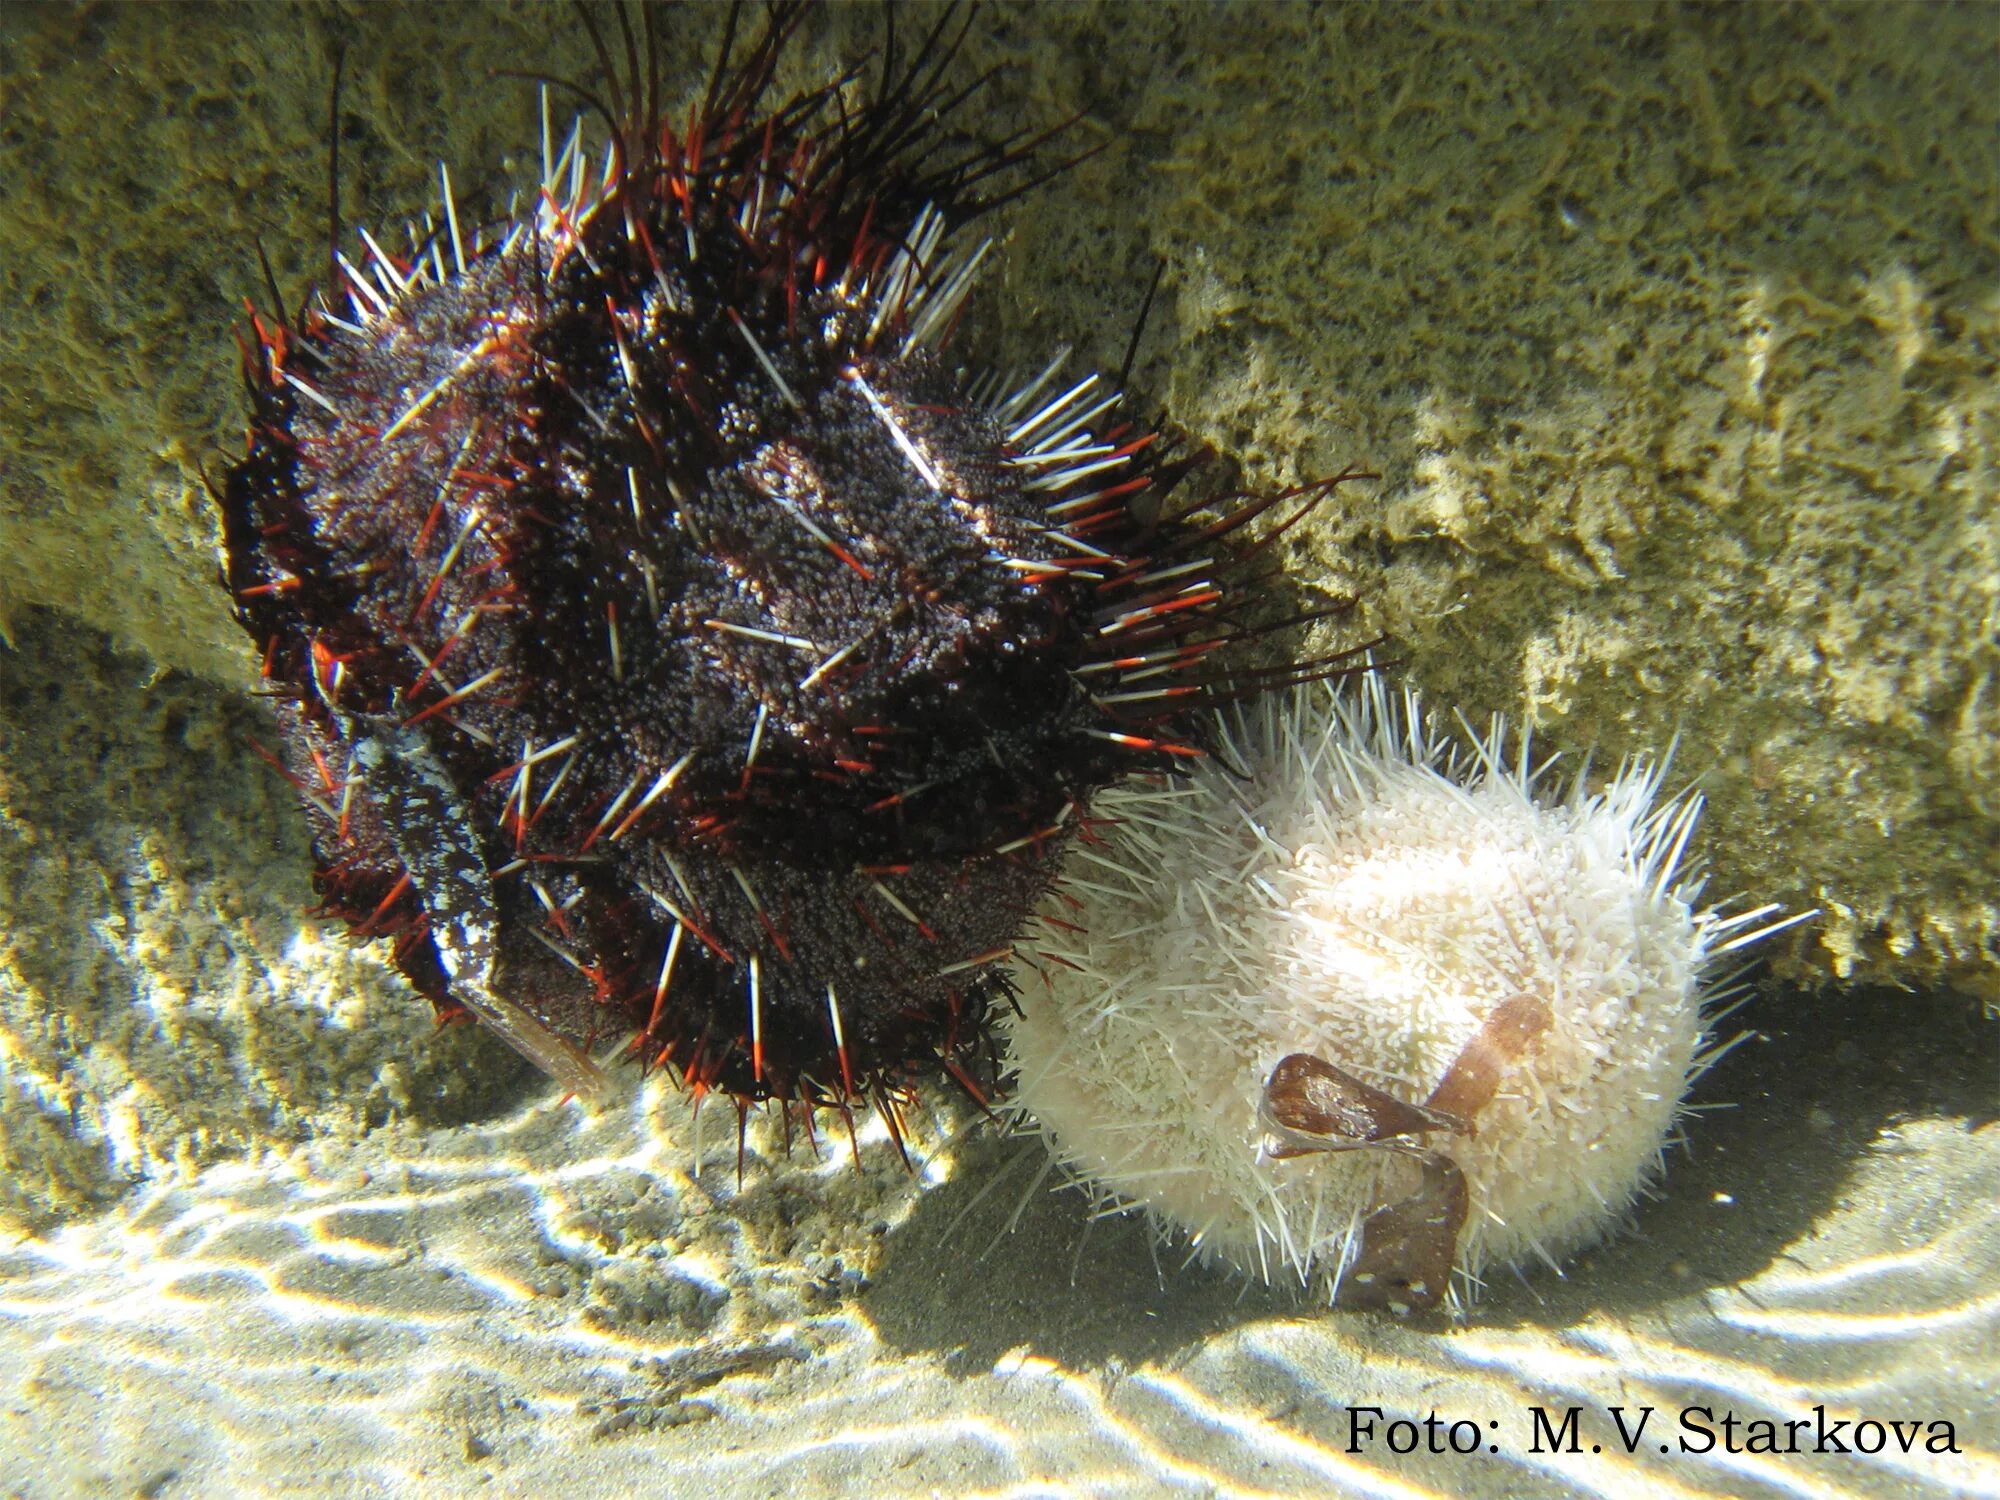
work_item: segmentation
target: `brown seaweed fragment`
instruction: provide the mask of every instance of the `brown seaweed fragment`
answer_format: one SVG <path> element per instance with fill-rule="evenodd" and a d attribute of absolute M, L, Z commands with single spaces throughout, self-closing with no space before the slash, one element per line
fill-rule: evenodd
<path fill-rule="evenodd" d="M 1339 1300 L 1345 1306 L 1388 1310 L 1400 1316 L 1433 1308 L 1447 1289 L 1458 1237 L 1468 1211 L 1469 1194 L 1463 1173 L 1453 1160 L 1439 1151 L 1421 1152 L 1422 1178 L 1418 1190 L 1408 1197 L 1375 1208 L 1363 1223 L 1359 1250 L 1341 1285 Z"/>
<path fill-rule="evenodd" d="M 1463 1173 L 1453 1158 L 1424 1144 L 1420 1138 L 1433 1131 L 1473 1134 L 1477 1115 L 1496 1095 L 1505 1072 L 1552 1022 L 1548 1005 L 1523 993 L 1496 1006 L 1455 1059 L 1423 1106 L 1401 1101 L 1318 1056 L 1296 1053 L 1283 1058 L 1269 1076 L 1259 1108 L 1267 1155 L 1280 1160 L 1311 1153 L 1374 1149 L 1391 1150 L 1417 1159 L 1422 1174 L 1417 1191 L 1402 1199 L 1377 1205 L 1364 1220 L 1355 1259 L 1342 1280 L 1337 1300 L 1343 1305 L 1387 1309 L 1400 1316 L 1433 1309 L 1448 1289 L 1458 1238 L 1468 1212 L 1469 1192 Z"/>
<path fill-rule="evenodd" d="M 1280 1159 L 1316 1152 L 1363 1149 L 1377 1144 L 1400 1150 L 1398 1139 L 1436 1130 L 1464 1131 L 1466 1122 L 1455 1116 L 1402 1101 L 1315 1055 L 1293 1053 L 1282 1059 L 1270 1075 L 1258 1111 L 1269 1136 L 1265 1154 Z"/>
<path fill-rule="evenodd" d="M 1527 1046 L 1551 1024 L 1552 1016 L 1546 1003 L 1522 993 L 1496 1006 L 1458 1055 L 1424 1106 L 1429 1110 L 1454 1116 L 1468 1123 L 1461 1128 L 1474 1133 L 1476 1117 L 1497 1091 L 1504 1072 L 1518 1059 Z"/>

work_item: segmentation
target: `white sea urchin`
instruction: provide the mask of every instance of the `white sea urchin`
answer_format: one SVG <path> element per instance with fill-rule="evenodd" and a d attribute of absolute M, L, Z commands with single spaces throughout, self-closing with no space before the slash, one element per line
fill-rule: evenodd
<path fill-rule="evenodd" d="M 1581 770 L 1562 789 L 1502 722 L 1464 739 L 1429 724 L 1415 694 L 1392 695 L 1374 673 L 1352 686 L 1311 685 L 1225 714 L 1219 753 L 1179 780 L 1128 782 L 1093 802 L 1094 840 L 1079 846 L 1035 939 L 1020 1009 L 1006 1037 L 1021 1110 L 1049 1138 L 1058 1158 L 1111 1202 L 1140 1208 L 1208 1256 L 1258 1276 L 1319 1280 L 1331 1297 L 1409 1310 L 1443 1296 L 1446 1267 L 1472 1282 L 1488 1264 L 1555 1259 L 1601 1236 L 1655 1176 L 1687 1085 L 1719 1051 L 1708 1032 L 1737 972 L 1719 961 L 1797 920 L 1774 907 L 1697 909 L 1701 872 L 1685 855 L 1703 803 L 1692 791 L 1661 799 L 1664 760 L 1629 760 L 1596 792 Z"/>

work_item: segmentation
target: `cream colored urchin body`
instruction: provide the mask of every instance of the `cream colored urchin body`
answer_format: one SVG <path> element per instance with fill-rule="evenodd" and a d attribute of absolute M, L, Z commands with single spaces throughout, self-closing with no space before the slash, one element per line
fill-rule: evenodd
<path fill-rule="evenodd" d="M 1655 1173 L 1687 1083 L 1701 1069 L 1715 958 L 1776 929 L 1770 906 L 1729 916 L 1694 908 L 1700 882 L 1682 877 L 1682 856 L 1702 805 L 1695 795 L 1659 800 L 1662 766 L 1630 763 L 1593 794 L 1580 776 L 1560 797 L 1546 795 L 1523 742 L 1508 760 L 1503 725 L 1470 743 L 1430 731 L 1413 696 L 1392 697 L 1373 673 L 1351 687 L 1307 686 L 1226 716 L 1222 751 L 1174 783 L 1128 784 L 1099 797 L 1090 811 L 1101 842 L 1079 846 L 1034 941 L 1007 1047 L 1018 1076 L 1018 1102 L 1067 1165 L 1111 1199 L 1142 1207 L 1205 1254 L 1269 1280 L 1285 1273 L 1338 1290 L 1369 1212 L 1418 1191 L 1419 1160 L 1384 1149 L 1348 1149 L 1275 1159 L 1265 1152 L 1258 1105 L 1274 1068 L 1287 1054 L 1308 1053 L 1401 1100 L 1422 1105 L 1497 1006 L 1523 995 L 1547 1006 L 1548 1024 L 1507 1067 L 1470 1131 L 1425 1139 L 1463 1171 L 1470 1199 L 1454 1262 L 1461 1275 L 1535 1255 L 1549 1261 L 1602 1235 Z"/>

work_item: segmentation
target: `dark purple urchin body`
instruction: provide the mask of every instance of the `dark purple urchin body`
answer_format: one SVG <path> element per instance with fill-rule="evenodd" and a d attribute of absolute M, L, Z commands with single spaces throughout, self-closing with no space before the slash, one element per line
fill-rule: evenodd
<path fill-rule="evenodd" d="M 325 906 L 359 935 L 394 935 L 397 965 L 446 1014 L 471 1011 L 574 1090 L 600 1082 L 586 1049 L 627 1035 L 645 1063 L 673 1065 L 699 1090 L 840 1106 L 940 1065 L 977 1090 L 991 1080 L 986 1014 L 1007 992 L 1003 960 L 1100 786 L 1184 752 L 1171 711 L 1208 693 L 1221 626 L 1215 542 L 1263 501 L 1206 528 L 1140 522 L 1133 499 L 1164 487 L 1142 433 L 1097 431 L 1108 393 L 1041 382 L 1008 396 L 967 387 L 939 356 L 980 252 L 952 249 L 947 233 L 988 206 L 978 185 L 1024 156 L 987 148 L 939 166 L 939 69 L 887 76 L 873 99 L 838 111 L 832 89 L 759 112 L 794 12 L 784 9 L 677 133 L 642 88 L 601 170 L 572 144 L 546 167 L 536 210 L 490 235 L 464 236 L 447 185 L 439 233 L 401 259 L 374 244 L 344 268 L 350 306 L 255 325 L 250 450 L 222 484 L 230 589 L 263 657 L 284 735 L 283 763 L 307 804 Z"/>

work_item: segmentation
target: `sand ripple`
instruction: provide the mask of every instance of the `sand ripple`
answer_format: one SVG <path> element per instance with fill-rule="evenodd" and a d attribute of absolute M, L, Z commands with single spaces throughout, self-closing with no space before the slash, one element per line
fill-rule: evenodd
<path fill-rule="evenodd" d="M 864 1132 L 859 1166 L 754 1128 L 739 1190 L 730 1119 L 711 1113 L 704 1170 L 689 1172 L 687 1106 L 657 1081 L 600 1116 L 543 1102 L 503 1122 L 229 1165 L 148 1190 L 114 1215 L 0 1252 L 0 1458 L 21 1495 L 457 1495 L 484 1483 L 496 1494 L 1229 1494 L 2000 1494 L 1992 1395 L 2000 1337 L 2000 1132 L 1940 1119 L 1904 1126 L 1856 1167 L 1841 1204 L 1754 1278 L 1618 1318 L 1599 1311 L 1561 1328 L 1508 1320 L 1428 1331 L 1360 1317 L 1276 1313 L 1252 1298 L 1233 1322 L 1161 1358 L 1070 1367 L 1026 1344 L 973 1371 L 946 1358 L 956 1330 L 937 1326 L 932 1350 L 884 1338 L 868 1279 L 950 1171 L 960 1116 L 918 1122 L 918 1171 L 907 1175 L 879 1127 Z M 1706 1406 L 1742 1419 L 1811 1417 L 1816 1403 L 1841 1416 L 1953 1420 L 1961 1456 L 1660 1454 L 1681 1407 Z M 1492 1448 L 1469 1456 L 1347 1451 L 1352 1405 L 1476 1420 Z M 1063 1273 L 1028 1234 L 997 1240 L 978 1274 L 1031 1288 Z M 1534 1407 L 1582 1407 L 1579 1453 L 1532 1453 Z M 1660 1408 L 1636 1452 L 1619 1448 L 1604 1405 Z M 1086 1243 L 1150 1282 L 1151 1258 L 1111 1234 Z"/>

